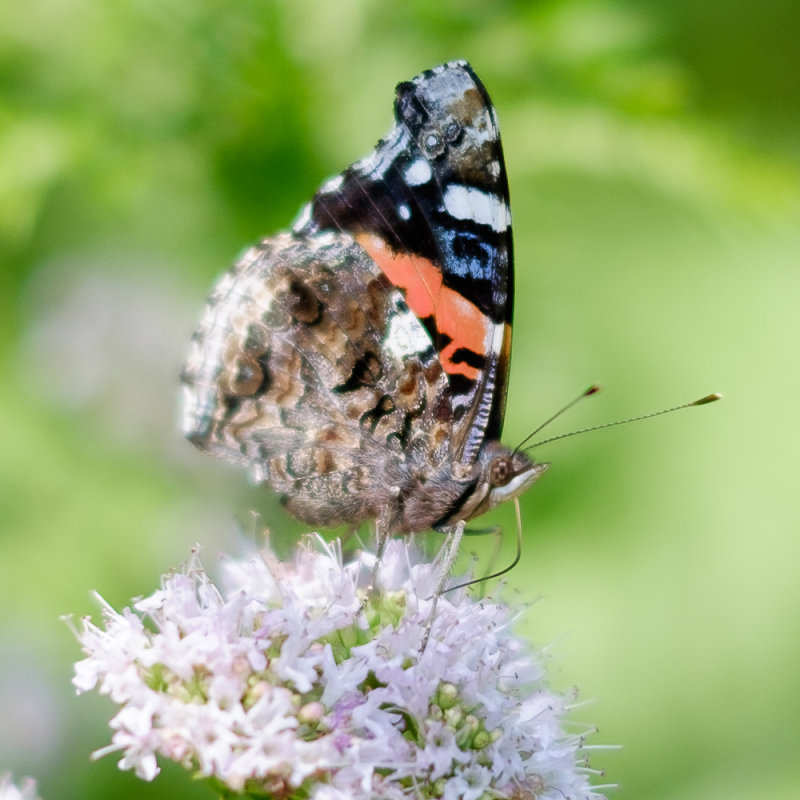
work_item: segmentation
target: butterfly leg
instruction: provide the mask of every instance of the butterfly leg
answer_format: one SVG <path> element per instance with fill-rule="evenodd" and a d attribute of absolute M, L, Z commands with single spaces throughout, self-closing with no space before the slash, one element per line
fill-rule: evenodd
<path fill-rule="evenodd" d="M 453 566 L 458 556 L 465 529 L 466 522 L 462 521 L 457 524 L 455 528 L 447 534 L 447 540 L 443 549 L 444 551 L 439 567 L 439 571 L 433 596 L 430 614 L 419 652 L 424 652 L 428 643 L 438 604 L 439 597 L 442 593 Z"/>
<path fill-rule="evenodd" d="M 519 562 L 521 558 L 522 548 L 522 525 L 519 498 L 515 496 L 514 500 L 516 515 L 517 526 L 516 543 L 516 553 L 512 562 L 507 566 L 501 570 L 497 571 L 477 579 L 471 579 L 450 587 L 445 591 L 449 592 L 481 582 L 486 581 L 503 576 L 512 570 Z"/>
<path fill-rule="evenodd" d="M 377 551 L 376 549 L 375 560 L 370 577 L 359 611 L 361 614 L 366 607 L 375 589 L 378 572 L 389 536 L 389 532 L 388 527 L 382 524 L 379 520 L 376 525 Z"/>

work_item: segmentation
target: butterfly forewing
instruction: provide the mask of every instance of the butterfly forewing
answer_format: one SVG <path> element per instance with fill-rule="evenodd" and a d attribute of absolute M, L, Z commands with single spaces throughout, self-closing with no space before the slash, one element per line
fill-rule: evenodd
<path fill-rule="evenodd" d="M 498 127 L 486 90 L 465 62 L 451 62 L 396 87 L 395 127 L 370 156 L 355 164 L 323 188 L 312 201 L 296 230 L 310 235 L 319 230 L 338 230 L 352 233 L 392 282 L 403 290 L 410 308 L 427 328 L 448 378 L 455 418 L 452 457 L 470 462 L 485 438 L 500 437 L 505 403 L 512 302 L 512 244 L 507 181 Z"/>

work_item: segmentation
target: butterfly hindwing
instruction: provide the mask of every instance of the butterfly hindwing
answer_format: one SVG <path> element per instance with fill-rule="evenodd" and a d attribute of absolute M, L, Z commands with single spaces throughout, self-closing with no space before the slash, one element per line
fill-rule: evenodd
<path fill-rule="evenodd" d="M 333 525 L 381 515 L 396 462 L 413 453 L 426 464 L 444 459 L 451 418 L 446 379 L 426 332 L 407 306 L 402 296 L 350 237 L 325 234 L 303 239 L 284 234 L 250 249 L 220 283 L 211 297 L 204 321 L 195 337 L 185 371 L 184 429 L 201 448 L 246 465 L 256 479 L 289 498 L 290 511 L 310 524 Z"/>

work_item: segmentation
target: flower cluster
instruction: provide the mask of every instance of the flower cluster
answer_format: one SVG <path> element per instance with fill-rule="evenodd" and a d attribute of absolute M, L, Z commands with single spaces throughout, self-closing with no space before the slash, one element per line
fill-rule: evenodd
<path fill-rule="evenodd" d="M 77 664 L 74 683 L 80 693 L 96 688 L 121 707 L 111 721 L 113 743 L 96 754 L 122 751 L 121 766 L 150 781 L 158 772 L 157 756 L 175 761 L 210 779 L 222 794 L 241 792 L 272 798 L 330 800 L 370 798 L 600 798 L 589 784 L 581 733 L 566 733 L 563 718 L 568 700 L 548 690 L 537 657 L 509 630 L 512 614 L 507 606 L 454 593 L 441 596 L 432 618 L 436 565 L 415 564 L 410 544 L 390 542 L 376 572 L 376 586 L 368 597 L 358 591 L 359 578 L 374 567 L 374 557 L 366 553 L 345 565 L 339 547 L 310 538 L 290 563 L 281 563 L 267 554 L 223 562 L 222 590 L 212 583 L 195 554 L 184 570 L 164 577 L 161 590 L 120 613 L 104 604 L 102 629 L 85 619 L 79 636 L 86 658 Z"/>

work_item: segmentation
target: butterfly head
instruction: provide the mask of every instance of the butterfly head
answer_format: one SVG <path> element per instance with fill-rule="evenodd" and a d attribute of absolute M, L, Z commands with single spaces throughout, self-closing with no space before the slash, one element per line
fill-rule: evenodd
<path fill-rule="evenodd" d="M 535 462 L 524 452 L 512 450 L 495 441 L 491 441 L 484 444 L 480 451 L 478 460 L 481 471 L 481 479 L 479 485 L 485 487 L 485 495 L 474 511 L 473 516 L 485 513 L 506 501 L 517 497 L 535 482 L 549 468 L 549 463 Z"/>
<path fill-rule="evenodd" d="M 482 446 L 476 463 L 470 468 L 464 468 L 465 474 L 454 476 L 461 486 L 468 486 L 460 497 L 454 513 L 452 512 L 433 526 L 436 530 L 447 530 L 461 521 L 468 521 L 485 513 L 502 503 L 518 496 L 534 483 L 549 467 L 548 463 L 534 462 L 525 452 L 512 450 L 495 441 L 488 441 Z"/>

